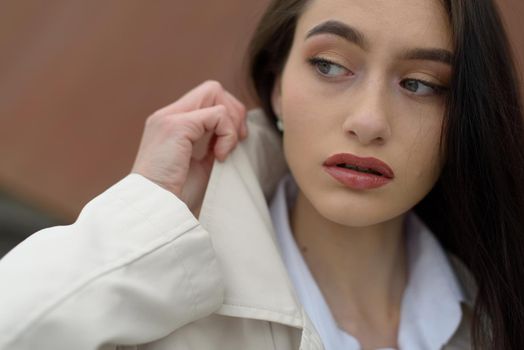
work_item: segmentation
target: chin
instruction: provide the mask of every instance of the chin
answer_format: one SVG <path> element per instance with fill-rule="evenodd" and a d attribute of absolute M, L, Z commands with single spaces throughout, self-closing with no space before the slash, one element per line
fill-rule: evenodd
<path fill-rule="evenodd" d="M 377 225 L 397 218 L 407 213 L 411 207 L 400 207 L 391 205 L 386 201 L 381 201 L 369 199 L 357 198 L 336 198 L 333 196 L 328 197 L 326 196 L 312 202 L 312 205 L 321 216 L 330 221 L 339 225 L 350 227 L 367 227 Z"/>

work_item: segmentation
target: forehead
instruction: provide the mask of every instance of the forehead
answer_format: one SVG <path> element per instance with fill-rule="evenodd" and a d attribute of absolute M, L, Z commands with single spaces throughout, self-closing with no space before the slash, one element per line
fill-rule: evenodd
<path fill-rule="evenodd" d="M 307 32 L 315 26 L 328 20 L 337 20 L 348 24 L 362 32 L 370 42 L 371 46 L 384 45 L 391 45 L 402 46 L 403 48 L 431 46 L 451 50 L 451 30 L 448 17 L 444 7 L 443 0 L 311 0 L 303 13 L 298 20 L 296 34 L 304 39 Z"/>

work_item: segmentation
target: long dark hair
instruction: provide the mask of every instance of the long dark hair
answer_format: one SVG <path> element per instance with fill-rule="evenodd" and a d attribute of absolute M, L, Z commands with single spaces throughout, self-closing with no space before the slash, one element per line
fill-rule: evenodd
<path fill-rule="evenodd" d="M 429 194 L 414 208 L 448 251 L 459 257 L 473 275 L 478 288 L 474 307 L 471 333 L 474 349 L 517 350 L 524 349 L 524 137 L 523 116 L 518 83 L 507 38 L 497 9 L 492 0 L 443 0 L 453 33 L 454 45 L 453 75 L 442 132 L 441 149 L 446 162 L 438 182 Z M 307 0 L 273 0 L 269 6 L 256 31 L 249 50 L 249 73 L 261 106 L 270 119 L 276 118 L 271 106 L 271 92 L 277 77 L 281 74 L 291 47 L 297 20 L 311 1 Z"/>

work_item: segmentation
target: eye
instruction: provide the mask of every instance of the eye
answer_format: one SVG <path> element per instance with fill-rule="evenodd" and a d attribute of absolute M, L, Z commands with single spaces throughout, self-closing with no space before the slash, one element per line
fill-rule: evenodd
<path fill-rule="evenodd" d="M 324 58 L 317 57 L 314 57 L 307 60 L 312 66 L 316 68 L 317 72 L 323 76 L 330 78 L 342 77 L 343 76 L 351 75 L 352 72 L 346 68 L 336 63 L 331 61 Z"/>
<path fill-rule="evenodd" d="M 422 96 L 441 95 L 448 91 L 446 87 L 431 83 L 422 80 L 416 79 L 405 79 L 400 82 L 400 85 L 411 93 L 415 95 Z"/>

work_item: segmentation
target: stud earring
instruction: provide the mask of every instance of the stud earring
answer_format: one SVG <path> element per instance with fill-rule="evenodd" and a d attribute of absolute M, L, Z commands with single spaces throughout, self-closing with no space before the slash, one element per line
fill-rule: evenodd
<path fill-rule="evenodd" d="M 283 124 L 282 119 L 281 119 L 277 117 L 277 121 L 276 125 L 278 130 L 282 132 L 284 132 L 284 128 Z"/>

